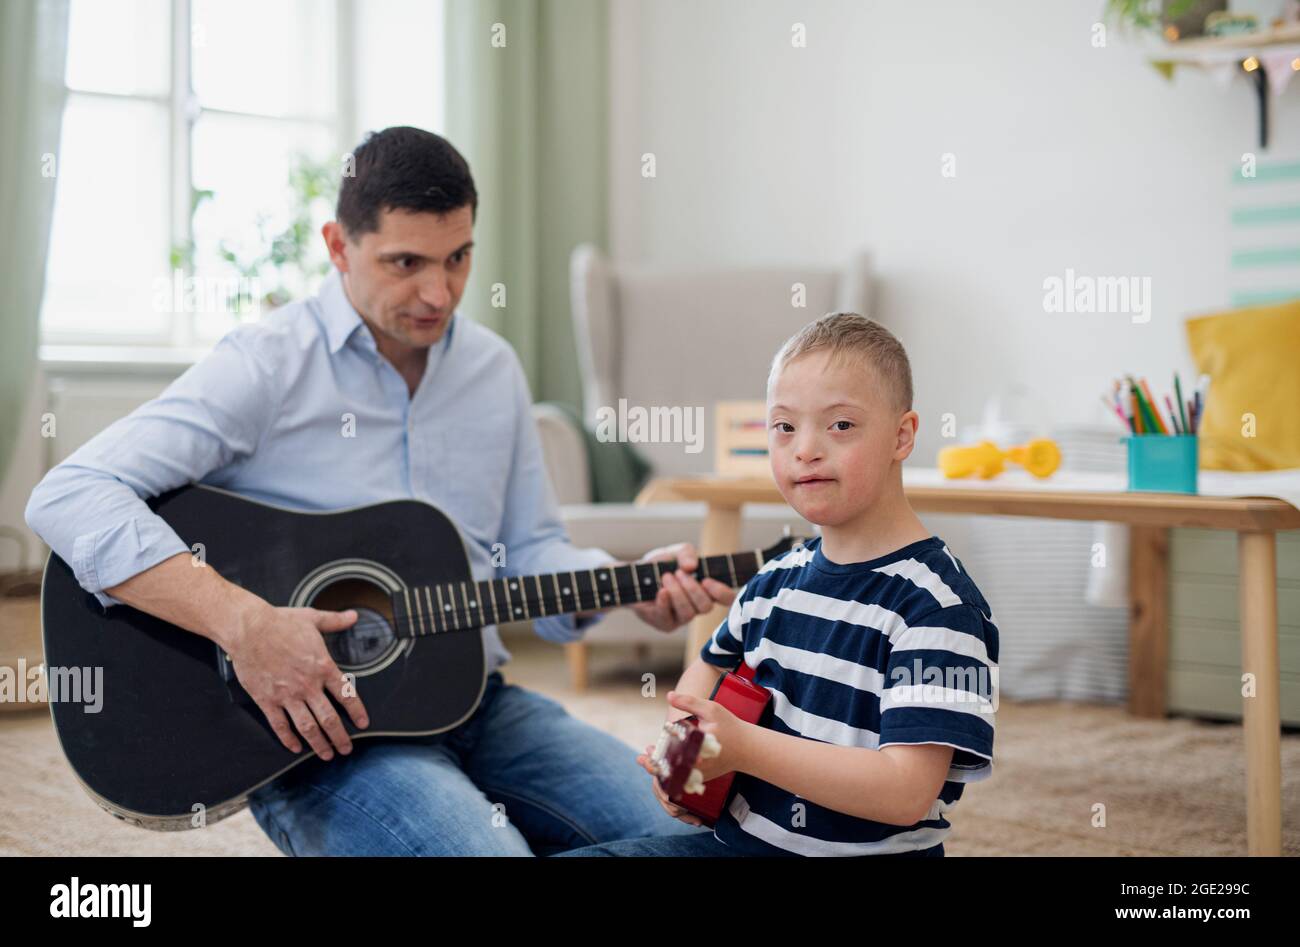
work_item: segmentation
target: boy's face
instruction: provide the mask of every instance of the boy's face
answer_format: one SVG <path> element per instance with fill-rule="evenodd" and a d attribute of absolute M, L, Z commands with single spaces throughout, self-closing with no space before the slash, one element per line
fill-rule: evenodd
<path fill-rule="evenodd" d="M 778 488 L 788 503 L 809 522 L 822 526 L 838 526 L 855 521 L 874 506 L 891 483 L 895 464 L 905 459 L 913 449 L 918 416 L 915 411 L 900 412 L 884 395 L 884 385 L 868 365 L 850 359 L 832 366 L 829 352 L 818 350 L 784 365 L 768 394 L 768 435 L 771 466 Z"/>

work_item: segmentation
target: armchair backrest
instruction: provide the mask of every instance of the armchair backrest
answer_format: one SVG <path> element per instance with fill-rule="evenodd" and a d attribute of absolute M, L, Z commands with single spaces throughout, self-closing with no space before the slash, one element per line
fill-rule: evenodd
<path fill-rule="evenodd" d="M 614 264 L 592 244 L 576 247 L 571 259 L 571 294 L 575 336 L 583 378 L 583 415 L 588 424 L 595 425 L 599 408 L 618 412 L 621 398 L 629 409 L 680 408 L 683 412 L 703 408 L 702 451 L 689 454 L 684 443 L 638 442 L 633 446 L 650 461 L 657 476 L 708 473 L 714 466 L 714 405 L 718 400 L 763 399 L 772 358 L 783 343 L 802 326 L 828 312 L 851 311 L 870 316 L 871 280 L 869 256 L 857 254 L 842 267 L 780 266 L 722 269 L 682 269 L 659 266 Z M 797 284 L 802 284 L 803 307 L 795 306 Z"/>

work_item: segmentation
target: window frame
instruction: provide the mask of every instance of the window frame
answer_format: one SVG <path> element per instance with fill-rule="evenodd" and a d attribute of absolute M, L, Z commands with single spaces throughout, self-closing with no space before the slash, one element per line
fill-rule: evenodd
<path fill-rule="evenodd" d="M 64 87 L 65 101 L 95 99 L 140 102 L 168 108 L 168 136 L 165 145 L 169 150 L 167 191 L 168 247 L 186 246 L 192 242 L 193 147 L 195 126 L 205 113 L 251 119 L 283 125 L 310 125 L 331 132 L 339 155 L 351 149 L 356 137 L 356 52 L 354 47 L 356 0 L 326 0 L 334 9 L 335 76 L 332 117 L 292 114 L 277 116 L 201 106 L 192 84 L 193 0 L 168 0 L 170 21 L 169 41 L 170 63 L 169 88 L 165 94 L 104 92 Z M 83 354 L 98 347 L 121 356 L 135 349 L 152 352 L 162 349 L 189 354 L 207 347 L 197 336 L 195 313 L 183 310 L 169 313 L 168 324 L 163 333 L 93 333 L 47 329 L 41 318 L 40 343 L 51 350 L 75 348 Z M 181 265 L 182 277 L 194 276 L 193 262 L 187 260 Z M 159 271 L 172 278 L 171 266 Z"/>

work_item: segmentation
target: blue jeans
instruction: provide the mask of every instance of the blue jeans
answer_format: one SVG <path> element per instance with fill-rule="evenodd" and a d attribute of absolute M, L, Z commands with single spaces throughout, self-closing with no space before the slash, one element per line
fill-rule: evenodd
<path fill-rule="evenodd" d="M 744 853 L 716 839 L 711 831 L 700 831 L 695 833 L 645 838 L 634 838 L 569 850 L 557 853 L 557 857 L 617 857 L 640 856 L 683 857 L 743 857 Z M 917 857 L 944 857 L 943 844 L 941 843 L 928 849 L 891 855 L 859 856 L 867 858 Z"/>
<path fill-rule="evenodd" d="M 504 682 L 499 672 L 489 676 L 482 702 L 468 721 L 440 735 L 410 739 L 366 738 L 354 740 L 352 753 L 327 762 L 313 757 L 250 795 L 250 810 L 265 833 L 286 855 L 541 855 L 624 838 L 703 832 L 667 816 L 653 795 L 648 776 L 635 761 L 636 752 L 612 736 L 572 718 L 553 700 Z"/>

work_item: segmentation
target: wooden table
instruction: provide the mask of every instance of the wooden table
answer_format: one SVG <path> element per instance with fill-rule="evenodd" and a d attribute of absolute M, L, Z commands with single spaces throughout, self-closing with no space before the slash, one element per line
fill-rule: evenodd
<path fill-rule="evenodd" d="M 1130 594 L 1129 711 L 1141 717 L 1165 716 L 1168 649 L 1168 530 L 1176 526 L 1234 530 L 1238 533 L 1239 603 L 1243 671 L 1255 675 L 1256 696 L 1243 699 L 1243 728 L 1246 750 L 1247 838 L 1250 855 L 1281 855 L 1280 687 L 1277 620 L 1276 531 L 1300 528 L 1300 510 L 1281 499 L 1086 490 L 1011 489 L 970 480 L 909 485 L 905 476 L 905 493 L 916 512 L 1019 516 L 1123 523 L 1130 526 Z M 747 503 L 785 503 L 774 482 L 768 478 L 696 477 L 660 478 L 648 484 L 637 498 L 638 505 L 667 501 L 704 501 L 708 510 L 698 545 L 701 554 L 715 554 L 739 549 L 742 506 Z M 727 612 L 720 606 L 691 623 L 686 658 L 691 661 Z"/>

